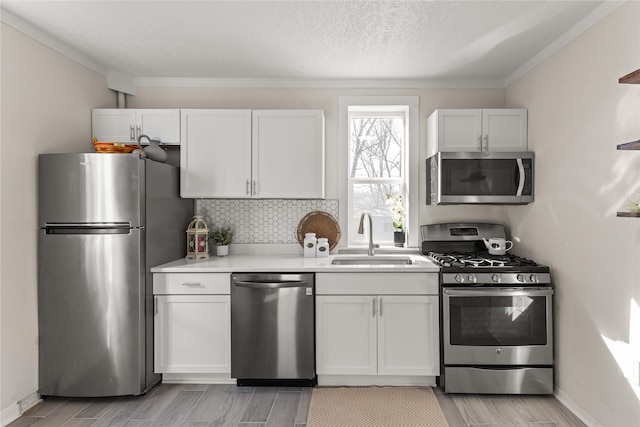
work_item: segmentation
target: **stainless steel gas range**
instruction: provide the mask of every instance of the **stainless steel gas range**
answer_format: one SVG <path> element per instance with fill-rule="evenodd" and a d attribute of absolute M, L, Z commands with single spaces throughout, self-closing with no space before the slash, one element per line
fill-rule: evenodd
<path fill-rule="evenodd" d="M 506 239 L 505 227 L 499 224 L 473 223 L 446 223 L 421 226 L 422 252 L 440 267 L 441 339 L 441 373 L 438 384 L 448 393 L 515 394 L 553 394 L 553 289 L 549 268 L 507 252 L 503 254 L 491 254 L 487 251 L 488 239 Z"/>

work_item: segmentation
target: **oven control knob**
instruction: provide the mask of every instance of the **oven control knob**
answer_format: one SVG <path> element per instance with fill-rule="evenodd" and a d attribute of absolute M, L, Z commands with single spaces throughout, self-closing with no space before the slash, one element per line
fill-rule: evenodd
<path fill-rule="evenodd" d="M 471 274 L 470 273 L 467 277 L 467 281 L 471 283 L 476 283 L 477 280 L 475 275 Z"/>
<path fill-rule="evenodd" d="M 526 279 L 524 275 L 522 274 L 518 274 L 516 278 L 519 282 L 526 282 Z"/>
<path fill-rule="evenodd" d="M 539 283 L 539 277 L 535 274 L 530 275 L 530 278 L 529 278 L 531 282 L 535 283 Z"/>
<path fill-rule="evenodd" d="M 496 352 L 497 355 L 500 355 L 501 353 L 501 349 L 497 349 Z"/>
<path fill-rule="evenodd" d="M 500 276 L 497 274 L 493 274 L 492 277 L 492 281 L 498 283 L 500 282 Z"/>
<path fill-rule="evenodd" d="M 464 281 L 464 277 L 462 275 L 458 274 L 455 277 L 455 281 L 459 283 L 463 283 Z"/>

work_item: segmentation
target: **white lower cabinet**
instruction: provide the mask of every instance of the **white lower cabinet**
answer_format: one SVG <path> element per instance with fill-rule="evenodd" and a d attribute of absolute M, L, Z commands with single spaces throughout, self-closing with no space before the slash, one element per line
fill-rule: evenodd
<path fill-rule="evenodd" d="M 316 316 L 317 374 L 377 375 L 377 324 L 375 314 L 375 297 L 369 296 L 316 296 Z"/>
<path fill-rule="evenodd" d="M 230 281 L 229 274 L 168 274 L 154 274 L 155 311 L 154 322 L 154 369 L 156 373 L 171 374 L 225 374 L 227 378 L 231 373 L 230 361 L 230 297 L 229 293 Z"/>
<path fill-rule="evenodd" d="M 316 320 L 317 370 L 318 376 L 359 376 L 434 377 L 439 375 L 439 302 L 437 294 L 437 275 L 421 274 L 396 274 L 388 273 L 368 274 L 331 273 L 317 275 Z M 366 294 L 366 289 L 373 290 L 377 294 Z"/>
<path fill-rule="evenodd" d="M 157 311 L 155 325 L 155 351 L 154 364 L 156 373 L 223 373 L 230 372 L 230 297 L 219 295 L 168 295 L 156 297 Z"/>

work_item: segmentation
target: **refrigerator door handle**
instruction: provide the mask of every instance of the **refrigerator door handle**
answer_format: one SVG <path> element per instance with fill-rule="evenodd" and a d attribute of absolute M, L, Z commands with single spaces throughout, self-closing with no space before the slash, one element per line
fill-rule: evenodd
<path fill-rule="evenodd" d="M 130 228 L 132 227 L 130 222 L 87 222 L 83 223 L 45 223 L 43 228 Z"/>
<path fill-rule="evenodd" d="M 84 225 L 76 224 L 57 224 L 55 225 L 49 224 L 44 227 L 45 234 L 79 235 L 122 234 L 130 234 L 132 227 L 128 224 L 111 225 L 83 224 Z"/>

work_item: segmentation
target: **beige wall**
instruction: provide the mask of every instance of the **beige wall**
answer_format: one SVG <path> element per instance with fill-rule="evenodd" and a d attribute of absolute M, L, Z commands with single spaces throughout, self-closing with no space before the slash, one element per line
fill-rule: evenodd
<path fill-rule="evenodd" d="M 90 113 L 91 107 L 115 107 L 116 95 L 106 87 L 104 78 L 2 23 L 1 32 L 1 108 L 0 183 L 1 205 L 0 217 L 1 241 L 0 277 L 1 295 L 0 321 L 1 325 L 0 406 L 3 416 L 15 409 L 14 404 L 37 391 L 38 385 L 36 271 L 37 216 L 36 181 L 37 153 L 91 150 Z"/>
<path fill-rule="evenodd" d="M 616 144 L 639 139 L 640 133 L 640 85 L 618 85 L 618 78 L 640 67 L 640 2 L 628 2 L 506 89 L 507 105 L 525 105 L 529 111 L 529 145 L 536 154 L 536 202 L 528 206 L 508 209 L 516 243 L 530 256 L 551 266 L 556 284 L 557 386 L 561 398 L 570 401 L 603 426 L 640 426 L 640 388 L 638 384 L 640 359 L 640 218 L 616 218 L 616 212 L 633 192 L 640 190 L 640 152 L 616 151 Z"/>

